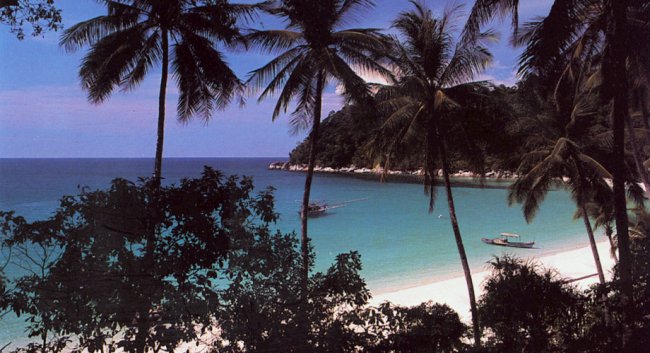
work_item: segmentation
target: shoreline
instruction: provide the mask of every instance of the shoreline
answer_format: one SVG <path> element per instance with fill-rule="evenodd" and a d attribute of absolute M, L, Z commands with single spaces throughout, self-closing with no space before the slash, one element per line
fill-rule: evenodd
<path fill-rule="evenodd" d="M 496 251 L 488 258 L 479 265 L 470 262 L 470 269 L 473 275 L 486 271 L 489 265 L 488 263 L 497 255 L 499 249 L 513 249 L 509 251 L 505 253 L 524 259 L 538 259 L 554 256 L 573 251 L 588 249 L 590 258 L 593 265 L 593 258 L 589 244 L 587 239 L 582 238 L 564 247 L 553 247 L 538 253 L 539 248 L 524 249 L 525 252 L 532 251 L 528 255 L 515 252 L 521 249 L 511 248 L 495 247 Z M 426 274 L 418 279 L 415 279 L 411 281 L 384 287 L 377 288 L 371 291 L 377 295 L 381 295 L 398 292 L 418 287 L 425 286 L 465 276 L 460 269 L 461 265 L 458 259 L 454 264 L 457 269 L 454 271 L 450 271 L 438 274 Z M 604 250 L 598 249 L 602 261 L 603 256 L 609 256 L 609 242 L 603 237 L 597 237 L 596 241 L 597 247 L 607 245 L 606 254 L 600 253 Z M 582 237 L 583 233 L 578 235 Z M 498 255 L 505 255 L 503 253 Z"/>
<path fill-rule="evenodd" d="M 377 168 L 373 169 L 365 168 L 360 168 L 353 165 L 347 167 L 339 168 L 326 167 L 318 166 L 314 167 L 314 173 L 335 176 L 354 178 L 363 180 L 392 183 L 421 184 L 424 182 L 424 173 L 422 169 L 416 170 L 390 170 L 385 173 L 383 168 Z M 481 176 L 469 171 L 460 170 L 450 175 L 452 182 L 452 186 L 458 186 L 480 188 L 494 188 L 501 189 L 506 188 L 520 176 L 516 173 L 508 171 L 490 171 Z M 272 171 L 301 172 L 307 172 L 307 165 L 294 165 L 287 162 L 274 162 L 268 165 L 267 169 Z M 442 171 L 438 169 L 436 179 L 442 179 Z"/>
<path fill-rule="evenodd" d="M 417 284 L 394 289 L 388 289 L 374 294 L 368 304 L 375 306 L 387 301 L 396 304 L 407 306 L 418 305 L 423 302 L 430 301 L 448 305 L 458 313 L 463 320 L 470 320 L 470 312 L 466 282 L 462 272 L 458 272 L 442 278 L 436 278 L 423 284 Z M 547 254 L 538 254 L 521 258 L 537 262 L 543 269 L 554 269 L 562 279 L 575 279 L 595 274 L 596 270 L 591 249 L 589 245 L 551 252 Z M 597 246 L 606 279 L 610 280 L 612 276 L 612 270 L 615 263 L 609 252 L 609 244 L 607 240 L 597 241 Z M 486 264 L 482 270 L 472 269 L 472 280 L 477 299 L 483 294 L 483 282 L 491 274 Z M 570 283 L 580 289 L 585 289 L 599 281 L 596 275 Z"/>

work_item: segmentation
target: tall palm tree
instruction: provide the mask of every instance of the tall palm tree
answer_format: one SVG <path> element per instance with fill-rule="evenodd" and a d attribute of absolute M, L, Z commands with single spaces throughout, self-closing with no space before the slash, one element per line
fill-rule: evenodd
<path fill-rule="evenodd" d="M 626 205 L 625 186 L 626 177 L 625 154 L 625 123 L 628 113 L 628 93 L 629 85 L 626 70 L 632 44 L 630 40 L 630 21 L 628 14 L 640 9 L 647 10 L 649 6 L 647 0 L 554 0 L 550 11 L 543 21 L 549 24 L 543 31 L 538 33 L 538 38 L 544 40 L 544 46 L 552 51 L 550 57 L 566 48 L 566 44 L 571 42 L 577 33 L 584 30 L 584 19 L 577 15 L 582 9 L 595 6 L 602 12 L 603 56 L 603 73 L 604 89 L 599 93 L 604 102 L 612 102 L 613 163 L 612 167 L 615 216 L 619 245 L 619 271 L 626 305 L 630 303 L 632 298 L 631 263 L 628 228 L 629 224 Z M 469 40 L 476 36 L 481 26 L 497 15 L 511 13 L 515 37 L 518 33 L 518 12 L 519 0 L 476 0 L 465 28 L 464 37 Z M 548 64 L 547 60 L 540 63 Z"/>
<path fill-rule="evenodd" d="M 454 42 L 454 20 L 459 14 L 459 7 L 447 9 L 440 18 L 434 17 L 431 10 L 419 1 L 411 1 L 413 10 L 400 13 L 392 27 L 397 30 L 400 38 L 394 38 L 392 54 L 397 73 L 396 84 L 381 89 L 377 95 L 380 110 L 387 112 L 387 118 L 372 143 L 382 162 L 388 164 L 395 147 L 408 141 L 422 141 L 424 155 L 425 189 L 429 194 L 431 211 L 435 201 L 435 180 L 437 169 L 441 167 L 453 231 L 465 277 L 469 296 L 475 345 L 480 346 L 480 329 L 473 283 L 456 213 L 449 174 L 450 166 L 449 158 L 450 148 L 466 154 L 467 160 L 481 172 L 481 153 L 469 138 L 457 140 L 451 145 L 447 143 L 454 136 L 466 136 L 463 117 L 466 112 L 462 109 L 464 102 L 479 98 L 481 89 L 486 87 L 484 82 L 472 82 L 473 77 L 485 69 L 493 58 L 482 43 L 494 39 L 494 35 L 490 33 L 479 34 L 477 42 Z"/>
<path fill-rule="evenodd" d="M 88 100 L 95 104 L 103 103 L 117 87 L 126 92 L 134 89 L 156 65 L 160 65 L 161 73 L 158 113 L 157 138 L 153 178 L 159 181 L 161 177 L 164 134 L 166 93 L 170 66 L 180 93 L 177 106 L 178 120 L 185 122 L 197 115 L 207 122 L 215 108 L 222 109 L 242 90 L 242 83 L 224 60 L 223 55 L 217 48 L 217 44 L 232 45 L 243 39 L 237 27 L 237 20 L 252 16 L 260 5 L 240 5 L 230 4 L 226 1 L 192 0 L 102 0 L 109 13 L 77 24 L 66 30 L 62 36 L 60 43 L 67 51 L 74 52 L 86 46 L 90 47 L 82 62 L 79 72 L 83 88 L 88 91 Z"/>
<path fill-rule="evenodd" d="M 309 141 L 310 150 L 301 211 L 301 230 L 302 276 L 301 286 L 303 302 L 307 294 L 309 263 L 308 211 L 313 174 L 316 158 L 316 147 L 319 137 L 323 93 L 329 83 L 338 82 L 345 90 L 344 94 L 347 100 L 369 100 L 371 92 L 367 84 L 354 70 L 368 71 L 390 76 L 390 72 L 380 64 L 379 58 L 385 51 L 385 41 L 376 29 L 343 29 L 357 11 L 373 7 L 373 0 L 282 0 L 267 8 L 269 12 L 285 20 L 287 24 L 286 29 L 253 31 L 246 38 L 252 43 L 279 55 L 262 67 L 253 71 L 248 82 L 261 91 L 259 101 L 278 93 L 277 101 L 272 116 L 273 121 L 282 113 L 287 111 L 292 102 L 296 102 L 291 121 L 295 129 L 310 128 Z"/>

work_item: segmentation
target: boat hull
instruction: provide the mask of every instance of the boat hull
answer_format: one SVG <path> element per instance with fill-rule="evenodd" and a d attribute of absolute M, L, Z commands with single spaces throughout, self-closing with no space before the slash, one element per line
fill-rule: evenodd
<path fill-rule="evenodd" d="M 534 246 L 535 242 L 508 242 L 505 246 L 509 247 L 524 248 L 531 248 Z"/>
<path fill-rule="evenodd" d="M 535 242 L 512 242 L 504 240 L 500 238 L 492 238 L 494 239 L 486 238 L 481 238 L 482 242 L 486 244 L 500 246 L 508 247 L 523 248 L 531 248 L 534 246 Z"/>

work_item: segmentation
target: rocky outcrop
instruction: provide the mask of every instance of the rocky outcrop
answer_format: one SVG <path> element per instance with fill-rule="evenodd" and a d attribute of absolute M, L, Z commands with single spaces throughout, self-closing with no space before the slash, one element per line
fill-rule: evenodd
<path fill-rule="evenodd" d="M 424 176 L 424 169 L 414 170 L 389 170 L 385 172 L 383 168 L 379 167 L 373 169 L 365 168 L 359 168 L 352 165 L 347 167 L 337 168 L 318 166 L 314 166 L 314 171 L 318 173 L 350 174 L 357 175 L 381 175 L 383 174 L 399 176 Z M 269 170 L 278 170 L 289 171 L 306 172 L 308 167 L 306 164 L 293 165 L 287 162 L 273 162 L 268 167 Z M 520 176 L 510 171 L 490 171 L 485 173 L 484 177 L 498 179 L 514 179 Z M 461 170 L 450 175 L 455 178 L 476 178 L 480 176 L 470 171 Z M 442 177 L 442 170 L 438 170 L 437 175 Z"/>

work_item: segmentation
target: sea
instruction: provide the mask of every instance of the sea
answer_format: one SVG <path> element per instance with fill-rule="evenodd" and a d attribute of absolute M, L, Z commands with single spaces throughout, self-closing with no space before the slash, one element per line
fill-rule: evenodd
<path fill-rule="evenodd" d="M 309 230 L 316 256 L 315 271 L 325 271 L 337 254 L 358 250 L 363 262 L 362 274 L 371 292 L 377 294 L 420 285 L 463 274 L 449 218 L 445 192 L 439 186 L 434 211 L 429 213 L 428 197 L 420 184 L 411 183 L 380 182 L 378 178 L 359 178 L 329 174 L 315 174 L 311 199 L 345 206 L 330 210 L 323 216 L 309 220 Z M 534 257 L 588 245 L 583 223 L 574 221 L 575 206 L 565 190 L 556 190 L 549 192 L 534 220 L 527 225 L 519 205 L 509 206 L 507 202 L 507 183 L 488 183 L 486 187 L 470 182 L 453 188 L 459 224 L 470 265 L 474 271 L 483 270 L 491 259 L 506 253 L 524 257 Z M 153 159 L 0 159 L 0 211 L 12 210 L 31 221 L 45 219 L 53 214 L 62 196 L 79 194 L 80 188 L 105 189 L 115 177 L 136 181 L 140 177 L 150 176 L 153 169 Z M 276 210 L 281 217 L 274 226 L 286 233 L 300 231 L 299 209 L 304 186 L 305 173 L 267 169 L 269 164 L 283 158 L 166 158 L 163 163 L 164 183 L 177 183 L 183 178 L 200 176 L 204 166 L 214 167 L 227 175 L 251 176 L 259 191 L 273 185 Z M 24 319 L 11 315 L 0 316 L 0 347 L 25 340 Z M 526 241 L 535 241 L 535 249 L 502 248 L 483 244 L 480 238 L 497 236 L 501 232 L 518 233 Z M 603 230 L 597 230 L 597 236 L 602 239 Z"/>

